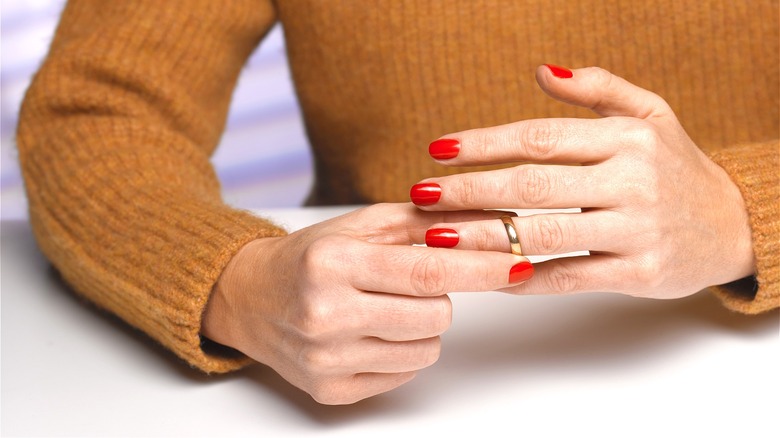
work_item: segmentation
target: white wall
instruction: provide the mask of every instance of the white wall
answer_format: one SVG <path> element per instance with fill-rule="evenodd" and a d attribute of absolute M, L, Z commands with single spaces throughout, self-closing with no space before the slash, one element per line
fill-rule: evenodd
<path fill-rule="evenodd" d="M 312 179 L 311 160 L 287 66 L 281 29 L 277 26 L 249 60 L 235 92 L 227 127 L 221 146 L 212 160 L 223 183 L 224 195 L 228 203 L 244 208 L 281 207 L 300 205 L 308 192 Z M 0 72 L 1 76 L 0 137 L 0 187 L 1 215 L 3 219 L 26 217 L 26 205 L 14 141 L 19 106 L 32 75 L 44 57 L 64 1 L 60 0 L 2 0 L 0 15 Z"/>

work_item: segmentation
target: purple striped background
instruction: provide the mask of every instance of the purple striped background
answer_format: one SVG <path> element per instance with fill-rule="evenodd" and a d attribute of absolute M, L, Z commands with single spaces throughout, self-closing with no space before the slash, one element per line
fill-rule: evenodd
<path fill-rule="evenodd" d="M 244 208 L 285 207 L 301 205 L 312 182 L 311 158 L 289 75 L 281 29 L 277 25 L 247 63 L 234 94 L 226 131 L 220 146 L 213 158 L 213 162 L 222 181 L 225 199 L 229 204 Z M 44 57 L 64 1 L 60 0 L 2 0 L 2 10 L 0 15 L 1 71 L 1 104 L 0 199 L 2 203 L 1 215 L 3 219 L 26 218 L 26 203 L 17 158 L 14 136 L 20 102 L 31 77 Z"/>

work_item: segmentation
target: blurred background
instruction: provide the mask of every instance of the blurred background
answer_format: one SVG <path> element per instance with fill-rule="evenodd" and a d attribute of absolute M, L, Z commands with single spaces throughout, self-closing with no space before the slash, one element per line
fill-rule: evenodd
<path fill-rule="evenodd" d="M 244 208 L 285 207 L 300 205 L 306 196 L 312 181 L 312 162 L 288 70 L 282 31 L 277 25 L 247 63 L 235 91 L 226 129 L 221 144 L 213 158 L 213 162 L 223 184 L 224 197 L 229 204 Z M 0 110 L 1 148 L 0 201 L 2 219 L 26 218 L 26 204 L 14 140 L 19 107 L 30 80 L 45 55 L 65 0 L 2 0 L 0 11 Z"/>

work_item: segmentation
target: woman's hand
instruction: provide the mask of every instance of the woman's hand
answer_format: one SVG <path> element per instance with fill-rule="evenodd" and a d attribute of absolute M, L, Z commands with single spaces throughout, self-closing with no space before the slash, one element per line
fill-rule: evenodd
<path fill-rule="evenodd" d="M 546 214 L 514 218 L 524 255 L 547 255 L 589 250 L 588 257 L 557 258 L 537 265 L 534 279 L 506 291 L 524 294 L 550 294 L 595 291 L 608 291 L 643 297 L 668 298 L 687 296 L 708 286 L 729 282 L 752 274 L 754 262 L 747 215 L 741 194 L 723 170 L 706 157 L 688 136 L 664 99 L 600 68 L 588 68 L 571 71 L 553 66 L 541 66 L 537 71 L 537 81 L 547 94 L 564 102 L 592 109 L 603 119 L 538 119 L 451 134 L 431 144 L 431 155 L 445 165 L 458 166 L 518 162 L 530 163 L 495 171 L 470 173 L 426 180 L 412 188 L 412 199 L 424 211 L 444 211 L 492 208 L 517 209 L 582 208 L 581 214 Z M 461 236 L 457 248 L 469 249 L 508 250 L 507 237 L 499 221 L 477 221 L 434 225 L 451 228 Z"/>
<path fill-rule="evenodd" d="M 484 220 L 500 217 L 500 212 L 425 213 L 408 204 L 381 204 L 359 210 L 279 238 L 258 239 L 244 246 L 224 271 L 210 299 L 203 317 L 202 332 L 209 339 L 234 348 L 271 367 L 287 380 L 310 394 L 319 402 L 329 404 L 350 403 L 394 388 L 412 379 L 416 371 L 433 364 L 440 355 L 440 335 L 450 326 L 451 304 L 446 293 L 453 291 L 491 291 L 528 279 L 534 270 L 526 258 L 500 252 L 455 251 L 411 245 L 423 242 L 426 231 L 435 222 Z"/>

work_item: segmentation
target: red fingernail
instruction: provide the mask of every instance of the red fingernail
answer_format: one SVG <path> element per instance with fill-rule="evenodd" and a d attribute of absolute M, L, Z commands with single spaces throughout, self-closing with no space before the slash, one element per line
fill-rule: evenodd
<path fill-rule="evenodd" d="M 532 277 L 534 272 L 534 267 L 530 262 L 524 261 L 514 265 L 510 270 L 509 275 L 509 283 L 511 284 L 524 282 Z"/>
<path fill-rule="evenodd" d="M 441 160 L 455 158 L 459 154 L 460 148 L 460 144 L 458 140 L 452 139 L 439 139 L 429 144 L 429 153 L 431 157 Z"/>
<path fill-rule="evenodd" d="M 430 247 L 447 248 L 455 247 L 459 241 L 459 236 L 455 230 L 443 228 L 434 228 L 427 231 L 425 237 L 426 245 Z"/>
<path fill-rule="evenodd" d="M 441 196 L 441 187 L 435 183 L 418 183 L 411 187 L 410 194 L 410 198 L 415 205 L 422 206 L 427 206 L 432 205 L 438 202 Z"/>
<path fill-rule="evenodd" d="M 554 76 L 560 78 L 569 78 L 573 77 L 572 71 L 564 67 L 554 65 L 550 64 L 545 64 Z"/>

